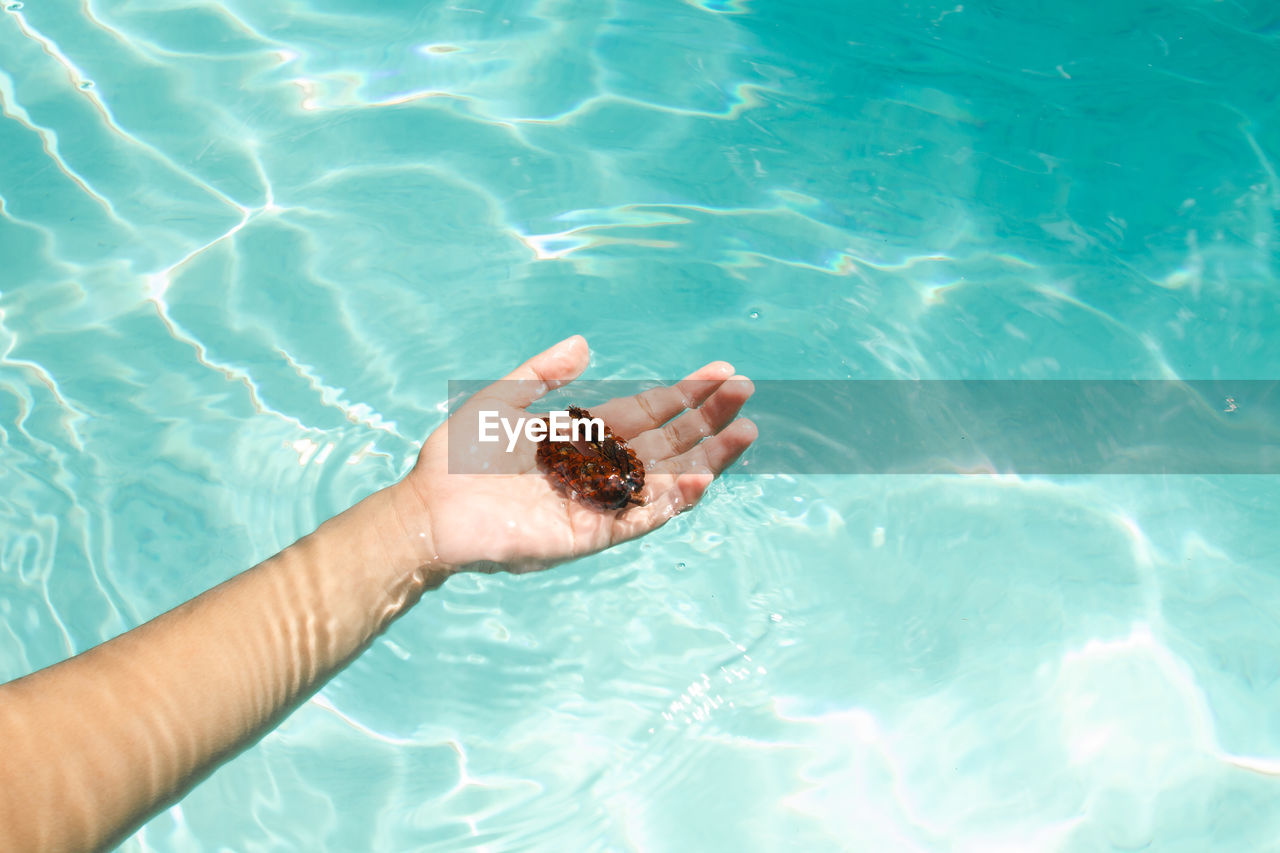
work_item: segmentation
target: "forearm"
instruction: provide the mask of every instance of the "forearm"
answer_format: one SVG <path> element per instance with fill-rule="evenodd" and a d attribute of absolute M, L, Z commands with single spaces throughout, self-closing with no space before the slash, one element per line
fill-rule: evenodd
<path fill-rule="evenodd" d="M 424 592 L 444 581 L 448 570 L 430 561 L 429 530 L 404 533 L 400 493 L 393 487 L 368 498 L 271 559 L 138 628 L 71 659 L 0 687 L 0 850 L 92 850 L 117 839 L 160 806 L 179 795 L 223 759 L 257 738 L 351 659 Z"/>

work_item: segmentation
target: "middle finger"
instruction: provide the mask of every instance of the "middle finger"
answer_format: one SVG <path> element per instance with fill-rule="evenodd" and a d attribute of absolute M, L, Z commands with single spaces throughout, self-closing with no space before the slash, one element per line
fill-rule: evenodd
<path fill-rule="evenodd" d="M 713 362 L 695 371 L 684 379 L 672 385 L 653 388 L 628 397 L 616 398 L 591 409 L 592 413 L 601 417 L 615 434 L 627 440 L 660 426 L 684 410 L 700 406 L 733 372 L 732 366 L 725 362 Z"/>
<path fill-rule="evenodd" d="M 661 428 L 650 430 L 636 437 L 630 443 L 640 458 L 648 464 L 684 453 L 705 438 L 718 433 L 735 418 L 754 391 L 754 384 L 744 376 L 736 375 L 724 381 L 701 406 L 689 410 Z"/>

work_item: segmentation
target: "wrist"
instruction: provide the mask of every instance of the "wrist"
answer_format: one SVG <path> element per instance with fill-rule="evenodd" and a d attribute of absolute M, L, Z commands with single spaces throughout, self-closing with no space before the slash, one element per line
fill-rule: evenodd
<path fill-rule="evenodd" d="M 429 507 L 420 492 L 406 481 L 401 480 L 385 488 L 370 499 L 377 498 L 384 503 L 387 524 L 390 529 L 383 537 L 387 542 L 387 562 L 396 570 L 414 573 L 420 580 L 424 589 L 435 589 L 458 569 L 441 559 Z"/>
<path fill-rule="evenodd" d="M 372 606 L 393 619 L 411 607 L 425 591 L 439 587 L 453 571 L 436 557 L 429 517 L 410 492 L 399 483 L 371 494 L 347 510 L 323 523 L 314 533 L 292 547 L 305 554 L 303 560 L 326 567 L 325 572 L 338 575 L 381 598 Z"/>

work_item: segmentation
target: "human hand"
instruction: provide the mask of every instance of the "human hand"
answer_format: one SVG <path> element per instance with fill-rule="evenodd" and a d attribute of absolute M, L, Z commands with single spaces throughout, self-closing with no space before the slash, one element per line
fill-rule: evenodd
<path fill-rule="evenodd" d="M 590 358 L 587 342 L 575 335 L 527 361 L 507 377 L 476 394 L 427 439 L 410 474 L 395 487 L 403 493 L 400 512 L 405 535 L 418 541 L 422 560 L 450 572 L 471 570 L 524 572 L 542 569 L 644 535 L 696 504 L 713 479 L 743 453 L 758 434 L 751 420 L 733 420 L 754 389 L 749 379 L 734 376 L 732 366 L 722 361 L 708 364 L 676 384 L 589 407 L 618 436 L 628 442 L 646 468 L 644 505 L 617 511 L 600 511 L 566 497 L 537 469 L 534 444 L 522 438 L 510 455 L 503 442 L 476 444 L 479 411 L 493 411 L 510 422 L 528 416 L 524 409 L 549 391 L 570 382 L 584 371 Z M 501 474 L 449 474 L 450 441 L 467 441 L 470 465 L 482 454 L 501 462 Z"/>

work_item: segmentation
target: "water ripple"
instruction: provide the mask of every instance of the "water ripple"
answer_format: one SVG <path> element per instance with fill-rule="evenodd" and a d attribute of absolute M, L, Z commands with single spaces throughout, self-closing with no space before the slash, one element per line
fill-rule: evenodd
<path fill-rule="evenodd" d="M 1273 378 L 1279 151 L 1274 117 L 1275 15 L 1257 4 L 1062 5 L 1006 2 L 844 8 L 838 4 L 547 0 L 364 7 L 324 0 L 201 5 L 90 0 L 73 13 L 59 4 L 8 4 L 0 28 L 0 447 L 1 451 L 0 678 L 19 674 L 118 633 L 262 558 L 403 472 L 442 413 L 446 379 L 503 374 L 515 360 L 575 331 L 592 340 L 592 378 L 674 376 L 717 357 L 758 378 Z M 577 849 L 1080 848 L 1198 841 L 1208 813 L 1241 830 L 1241 849 L 1267 844 L 1280 743 L 1268 719 L 1276 663 L 1274 484 L 1260 479 L 729 478 L 655 537 L 542 576 L 454 579 L 281 727 L 131 839 L 125 849 Z"/>

